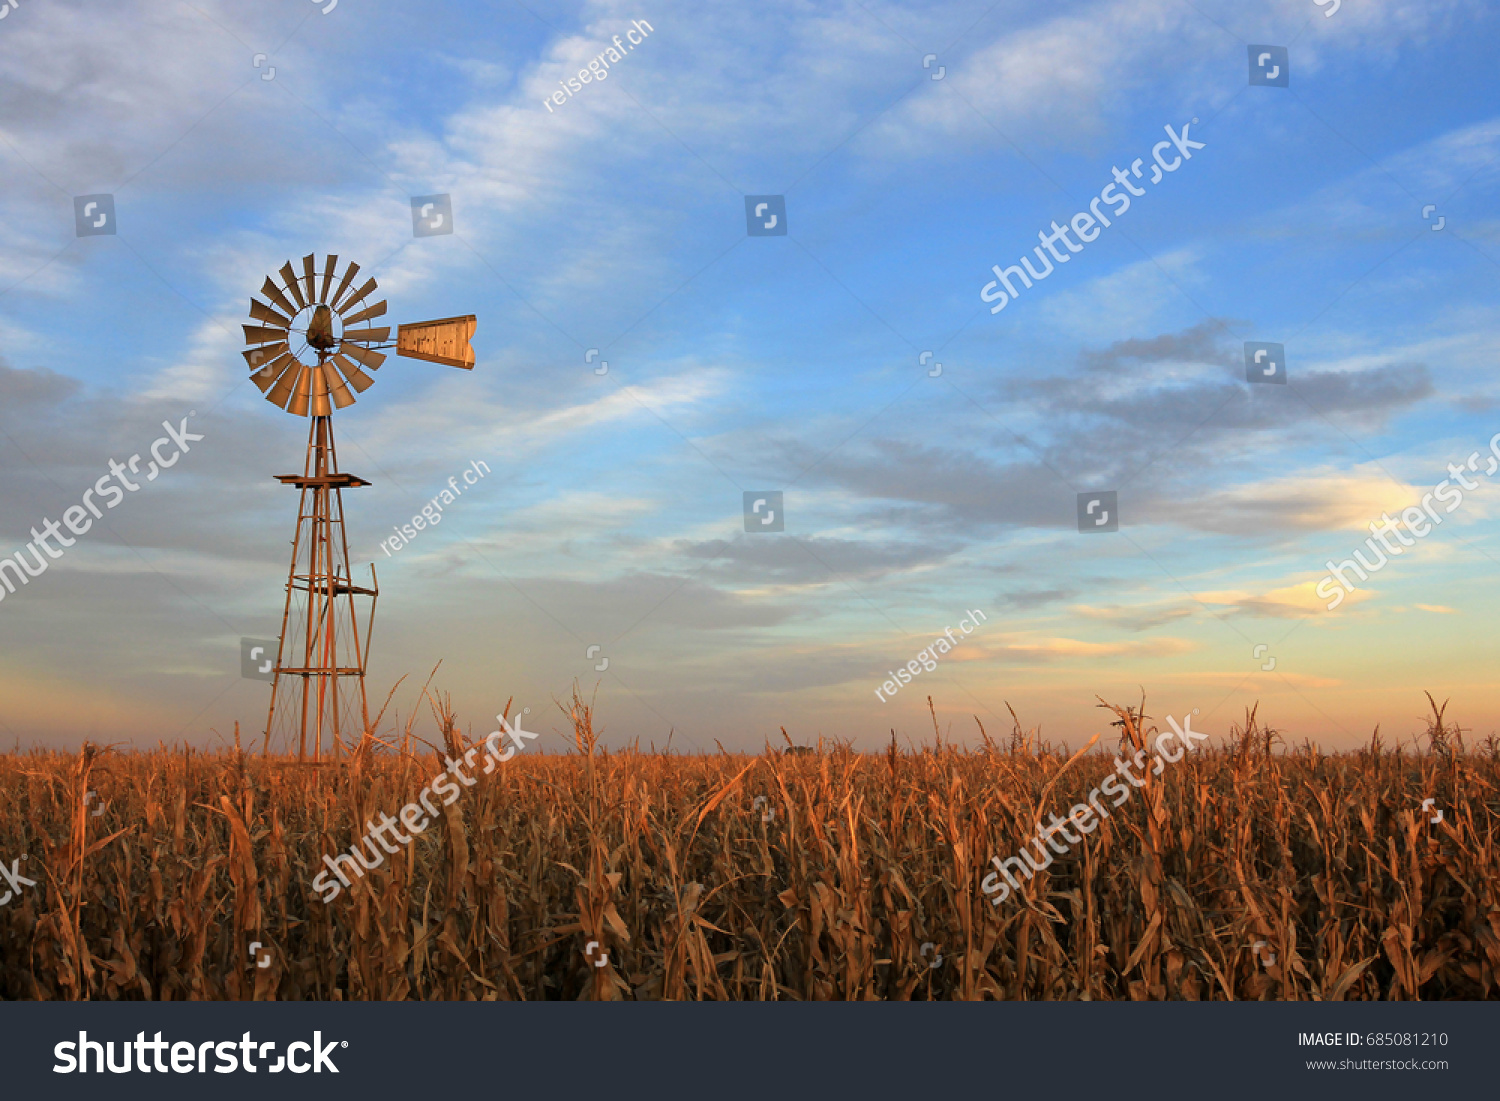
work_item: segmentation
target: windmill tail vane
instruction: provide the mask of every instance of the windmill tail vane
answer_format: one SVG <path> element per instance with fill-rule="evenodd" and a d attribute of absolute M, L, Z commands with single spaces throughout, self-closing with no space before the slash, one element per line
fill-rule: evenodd
<path fill-rule="evenodd" d="M 356 286 L 360 266 L 352 261 L 338 277 L 338 256 L 329 254 L 320 271 L 314 254 L 307 255 L 299 275 L 290 261 L 263 282 L 260 299 L 250 298 L 250 324 L 243 325 L 250 378 L 267 400 L 291 414 L 312 418 L 303 474 L 276 476 L 281 483 L 298 487 L 301 493 L 267 725 L 266 746 L 288 747 L 295 732 L 300 761 L 306 758 L 310 737 L 314 762 L 321 760 L 325 740 L 337 754 L 345 731 L 357 724 L 361 734 L 370 727 L 364 682 L 378 586 L 372 565 L 369 586 L 353 584 L 340 491 L 372 484 L 338 468 L 332 413 L 348 406 L 374 383 L 373 375 L 388 358 L 380 349 L 394 349 L 397 356 L 469 370 L 476 364 L 471 342 L 478 320 L 470 315 L 398 325 L 394 343 L 390 326 L 369 325 L 387 313 L 387 301 L 371 301 L 378 284 L 373 277 Z M 363 632 L 355 604 L 356 597 L 370 600 Z"/>

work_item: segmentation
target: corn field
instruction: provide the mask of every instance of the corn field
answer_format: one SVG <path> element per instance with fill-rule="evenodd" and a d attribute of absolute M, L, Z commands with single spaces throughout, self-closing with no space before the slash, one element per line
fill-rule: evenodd
<path fill-rule="evenodd" d="M 1114 754 L 1146 745 L 1156 728 L 1139 708 L 1110 708 L 1121 744 L 1070 755 L 1015 727 L 1003 745 L 978 728 L 983 743 L 859 754 L 841 746 L 794 754 L 672 756 L 599 747 L 589 706 L 574 691 L 566 751 L 516 755 L 442 808 L 435 822 L 326 904 L 311 886 L 327 855 L 349 850 L 379 814 L 394 814 L 471 744 L 443 710 L 440 748 L 371 738 L 320 768 L 246 751 L 34 752 L 0 755 L 0 860 L 35 882 L 0 907 L 0 997 L 7 999 L 794 999 L 1480 999 L 1500 996 L 1500 868 L 1496 848 L 1500 752 L 1467 745 L 1437 707 L 1424 744 L 1388 750 L 1377 732 L 1362 751 L 1334 755 L 1286 746 L 1254 716 L 1147 780 L 1115 813 L 998 907 L 979 889 L 993 858 L 1018 852 L 1050 812 L 1063 816 L 1113 769 Z"/>

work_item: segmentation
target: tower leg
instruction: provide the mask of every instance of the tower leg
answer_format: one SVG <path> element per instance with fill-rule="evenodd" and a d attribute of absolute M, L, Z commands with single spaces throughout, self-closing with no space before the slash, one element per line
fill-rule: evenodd
<path fill-rule="evenodd" d="M 288 748 L 294 728 L 297 734 L 298 761 L 306 761 L 310 734 L 313 762 L 320 763 L 326 735 L 334 755 L 338 756 L 347 724 L 356 714 L 340 699 L 342 679 L 353 677 L 359 696 L 357 713 L 364 729 L 368 727 L 368 706 L 364 680 L 368 641 L 362 651 L 355 596 L 370 596 L 369 623 L 373 622 L 374 585 L 367 589 L 353 584 L 340 490 L 369 484 L 338 470 L 331 416 L 313 416 L 303 474 L 280 476 L 279 481 L 300 486 L 299 507 L 265 740 Z M 282 684 L 282 677 L 301 679 L 300 693 Z"/>

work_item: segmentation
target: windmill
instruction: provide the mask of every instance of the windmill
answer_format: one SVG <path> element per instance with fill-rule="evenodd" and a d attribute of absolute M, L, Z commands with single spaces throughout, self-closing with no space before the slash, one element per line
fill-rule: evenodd
<path fill-rule="evenodd" d="M 314 253 L 303 258 L 300 276 L 289 262 L 261 285 L 262 300 L 251 298 L 244 356 L 252 372 L 250 378 L 273 405 L 311 420 L 304 469 L 301 475 L 278 475 L 278 482 L 300 488 L 301 494 L 265 738 L 287 746 L 296 731 L 299 761 L 306 758 L 308 738 L 312 734 L 314 762 L 320 760 L 325 737 L 336 753 L 344 729 L 357 720 L 361 733 L 368 728 L 368 709 L 364 682 L 378 584 L 372 564 L 369 586 L 355 585 L 350 567 L 340 491 L 372 484 L 338 468 L 331 414 L 354 403 L 354 393 L 364 393 L 387 356 L 377 349 L 394 349 L 397 355 L 471 370 L 476 362 L 470 343 L 478 321 L 471 315 L 398 326 L 396 343 L 389 343 L 390 326 L 369 327 L 367 323 L 386 314 L 387 302 L 370 302 L 378 283 L 372 278 L 355 287 L 359 265 L 351 262 L 335 285 L 339 257 L 328 254 L 320 274 Z M 354 598 L 370 600 L 362 635 Z"/>

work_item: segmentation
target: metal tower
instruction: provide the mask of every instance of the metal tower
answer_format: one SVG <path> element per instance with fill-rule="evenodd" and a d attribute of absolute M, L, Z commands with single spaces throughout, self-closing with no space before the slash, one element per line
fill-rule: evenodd
<path fill-rule="evenodd" d="M 326 739 L 335 757 L 339 753 L 342 733 L 356 724 L 361 733 L 370 727 L 365 678 L 378 585 L 373 564 L 369 588 L 353 584 L 340 491 L 372 484 L 357 476 L 339 471 L 331 416 L 313 416 L 303 475 L 279 475 L 276 480 L 301 490 L 279 647 L 267 724 L 268 741 L 289 748 L 295 733 L 299 760 L 305 760 L 311 735 L 313 762 L 320 762 Z M 355 597 L 369 597 L 368 617 L 361 633 Z"/>

